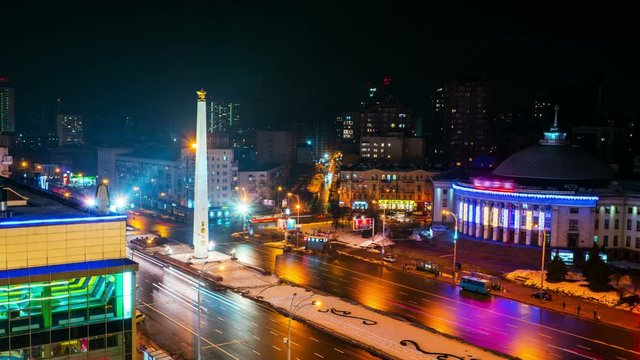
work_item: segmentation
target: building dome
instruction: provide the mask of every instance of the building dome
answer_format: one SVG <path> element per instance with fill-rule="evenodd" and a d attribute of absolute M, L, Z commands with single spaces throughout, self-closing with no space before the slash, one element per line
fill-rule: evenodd
<path fill-rule="evenodd" d="M 614 176 L 611 167 L 605 164 L 595 157 L 581 150 L 580 148 L 566 145 L 555 146 L 543 145 L 532 146 L 514 154 L 501 163 L 493 172 L 494 175 L 511 178 L 569 181 L 574 181 L 578 182 L 611 180 Z"/>
<path fill-rule="evenodd" d="M 566 133 L 561 132 L 558 126 L 558 106 L 556 106 L 554 123 L 550 130 L 544 133 L 544 138 L 540 140 L 540 145 L 527 148 L 510 156 L 493 171 L 494 175 L 511 178 L 526 179 L 553 180 L 561 182 L 586 182 L 611 180 L 613 176 L 612 168 L 593 156 L 576 147 L 568 146 L 566 140 Z"/>

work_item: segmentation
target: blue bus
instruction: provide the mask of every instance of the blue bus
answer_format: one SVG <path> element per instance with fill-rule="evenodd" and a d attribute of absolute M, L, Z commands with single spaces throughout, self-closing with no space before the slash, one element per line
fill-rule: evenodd
<path fill-rule="evenodd" d="M 464 290 L 477 293 L 484 294 L 488 294 L 490 289 L 490 281 L 483 279 L 470 276 L 463 276 L 460 282 L 460 286 L 461 290 Z"/>

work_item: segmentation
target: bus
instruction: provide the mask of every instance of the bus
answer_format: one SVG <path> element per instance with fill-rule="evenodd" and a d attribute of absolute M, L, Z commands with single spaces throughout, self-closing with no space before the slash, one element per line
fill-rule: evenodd
<path fill-rule="evenodd" d="M 483 279 L 470 276 L 463 276 L 460 282 L 460 286 L 461 290 L 467 290 L 465 291 L 473 292 L 485 295 L 489 293 L 490 287 L 490 281 Z"/>

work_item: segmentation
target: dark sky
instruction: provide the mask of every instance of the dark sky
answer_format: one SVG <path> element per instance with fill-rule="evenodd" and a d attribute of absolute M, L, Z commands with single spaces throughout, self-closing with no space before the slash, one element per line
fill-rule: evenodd
<path fill-rule="evenodd" d="M 179 132 L 195 127 L 195 89 L 203 87 L 215 97 L 242 102 L 243 120 L 258 124 L 297 121 L 307 108 L 319 107 L 328 119 L 337 111 L 353 109 L 364 94 L 365 81 L 391 76 L 401 99 L 419 113 L 426 108 L 431 91 L 443 81 L 470 75 L 485 75 L 492 83 L 493 108 L 501 112 L 529 103 L 539 91 L 555 87 L 588 83 L 599 79 L 605 84 L 607 109 L 636 114 L 639 95 L 638 49 L 639 33 L 632 8 L 614 8 L 609 3 L 593 8 L 582 2 L 579 7 L 562 8 L 537 2 L 487 6 L 484 2 L 440 2 L 433 4 L 400 5 L 396 2 L 359 2 L 345 5 L 341 2 L 322 2 L 317 5 L 293 4 L 205 1 L 163 5 L 159 2 L 131 5 L 87 1 L 70 4 L 26 2 L 5 4 L 0 19 L 0 73 L 10 77 L 16 90 L 18 130 L 35 127 L 42 104 L 63 97 L 67 111 L 84 114 L 95 128 L 111 125 L 128 114 L 153 128 Z M 96 124 L 96 118 L 103 119 L 102 125 Z"/>

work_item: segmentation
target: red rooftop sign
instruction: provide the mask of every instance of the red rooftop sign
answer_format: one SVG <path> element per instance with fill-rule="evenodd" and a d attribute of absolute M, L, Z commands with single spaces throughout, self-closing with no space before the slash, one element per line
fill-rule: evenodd
<path fill-rule="evenodd" d="M 484 190 L 498 191 L 505 192 L 511 192 L 515 191 L 515 184 L 513 181 L 507 180 L 484 179 L 482 178 L 472 178 L 474 188 Z"/>

